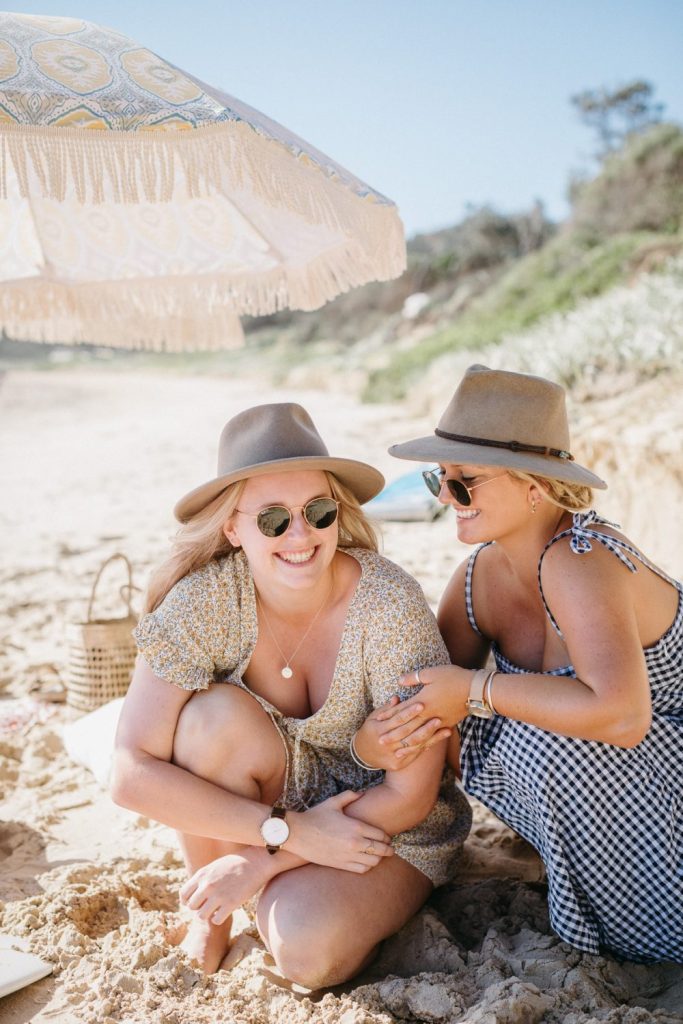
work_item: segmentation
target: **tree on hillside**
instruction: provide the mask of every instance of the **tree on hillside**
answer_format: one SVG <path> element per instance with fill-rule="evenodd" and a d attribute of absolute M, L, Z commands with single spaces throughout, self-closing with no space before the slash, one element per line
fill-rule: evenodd
<path fill-rule="evenodd" d="M 644 130 L 661 121 L 664 105 L 654 99 L 654 86 L 645 80 L 635 80 L 612 90 L 603 88 L 585 90 L 570 98 L 584 124 L 598 134 L 599 146 L 596 156 L 600 159 L 619 149 L 629 137 Z"/>

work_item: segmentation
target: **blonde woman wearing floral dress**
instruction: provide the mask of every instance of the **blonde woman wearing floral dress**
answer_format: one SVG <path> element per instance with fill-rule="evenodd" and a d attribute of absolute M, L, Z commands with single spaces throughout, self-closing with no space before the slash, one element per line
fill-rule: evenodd
<path fill-rule="evenodd" d="M 424 476 L 430 489 L 455 511 L 458 540 L 477 547 L 454 573 L 442 598 L 438 619 L 455 665 L 420 672 L 424 689 L 408 703 L 375 714 L 358 739 L 359 753 L 373 764 L 415 763 L 415 748 L 444 737 L 456 726 L 450 752 L 452 764 L 461 763 L 465 788 L 538 848 L 547 870 L 551 924 L 560 936 L 581 950 L 639 961 L 683 960 L 683 587 L 645 557 L 614 525 L 590 510 L 593 489 L 607 486 L 571 456 L 563 388 L 539 377 L 473 366 L 467 371 L 433 435 L 393 446 L 396 457 L 439 463 Z M 490 650 L 496 664 L 485 668 Z"/>
<path fill-rule="evenodd" d="M 228 421 L 220 441 L 218 476 L 181 499 L 175 511 L 182 523 L 172 557 L 151 580 L 146 613 L 136 631 L 140 656 L 119 726 L 112 788 L 114 799 L 178 830 L 189 876 L 180 896 L 194 916 L 183 946 L 208 972 L 217 969 L 230 944 L 230 913 L 259 892 L 257 920 L 261 935 L 285 977 L 312 988 L 341 983 L 369 962 L 380 941 L 403 925 L 437 886 L 451 876 L 470 822 L 470 810 L 445 764 L 445 741 L 407 769 L 379 771 L 363 762 L 354 749 L 354 736 L 372 710 L 387 703 L 401 674 L 420 667 L 448 664 L 448 654 L 420 588 L 411 577 L 377 553 L 374 535 L 359 506 L 382 488 L 382 475 L 363 463 L 330 456 L 307 413 L 298 405 L 284 403 L 251 408 Z"/>

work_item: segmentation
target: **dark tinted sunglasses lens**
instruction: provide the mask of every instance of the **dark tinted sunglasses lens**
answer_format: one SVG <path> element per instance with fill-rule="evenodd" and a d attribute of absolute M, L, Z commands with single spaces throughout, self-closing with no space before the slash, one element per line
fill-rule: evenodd
<path fill-rule="evenodd" d="M 267 537 L 272 538 L 280 536 L 285 533 L 289 526 L 291 521 L 291 516 L 289 510 L 283 506 L 272 506 L 261 510 L 257 516 L 257 524 L 260 531 Z"/>
<path fill-rule="evenodd" d="M 465 486 L 461 481 L 454 479 L 448 479 L 446 482 L 450 492 L 460 504 L 467 507 L 471 504 L 471 495 Z"/>
<path fill-rule="evenodd" d="M 337 518 L 338 510 L 337 504 L 334 500 L 327 498 L 312 499 L 304 508 L 304 516 L 309 525 L 320 530 L 324 529 L 332 525 Z"/>
<path fill-rule="evenodd" d="M 441 488 L 441 479 L 439 474 L 434 471 L 423 471 L 422 475 L 426 485 L 431 494 L 438 498 Z"/>

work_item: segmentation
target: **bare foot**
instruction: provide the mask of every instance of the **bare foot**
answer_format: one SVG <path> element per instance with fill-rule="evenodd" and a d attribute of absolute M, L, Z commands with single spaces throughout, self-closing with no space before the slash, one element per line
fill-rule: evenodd
<path fill-rule="evenodd" d="M 194 917 L 190 925 L 187 933 L 180 946 L 186 954 L 200 965 L 205 974 L 210 974 L 216 972 L 221 962 L 227 953 L 230 945 L 230 937 L 232 918 L 218 926 Z"/>

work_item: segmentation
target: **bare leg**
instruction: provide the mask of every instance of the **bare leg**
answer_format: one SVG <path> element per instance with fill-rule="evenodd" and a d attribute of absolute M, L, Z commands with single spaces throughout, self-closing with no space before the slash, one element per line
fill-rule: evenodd
<path fill-rule="evenodd" d="M 351 978 L 371 961 L 381 941 L 401 928 L 421 907 L 432 891 L 432 884 L 426 876 L 397 856 L 383 860 L 366 874 L 361 875 L 312 864 L 281 874 L 267 885 L 258 904 L 258 923 L 260 932 L 279 968 L 287 978 L 311 989 L 333 986 Z"/>
<path fill-rule="evenodd" d="M 269 717 L 257 701 L 244 691 L 230 684 L 217 684 L 191 697 L 181 712 L 174 739 L 173 762 L 201 778 L 220 786 L 238 796 L 273 804 L 283 790 L 286 766 L 286 755 L 282 740 Z M 181 947 L 209 973 L 216 970 L 229 948 L 231 918 L 218 926 L 194 917 Z M 189 875 L 221 856 L 240 851 L 242 846 L 208 837 L 177 833 Z"/>

